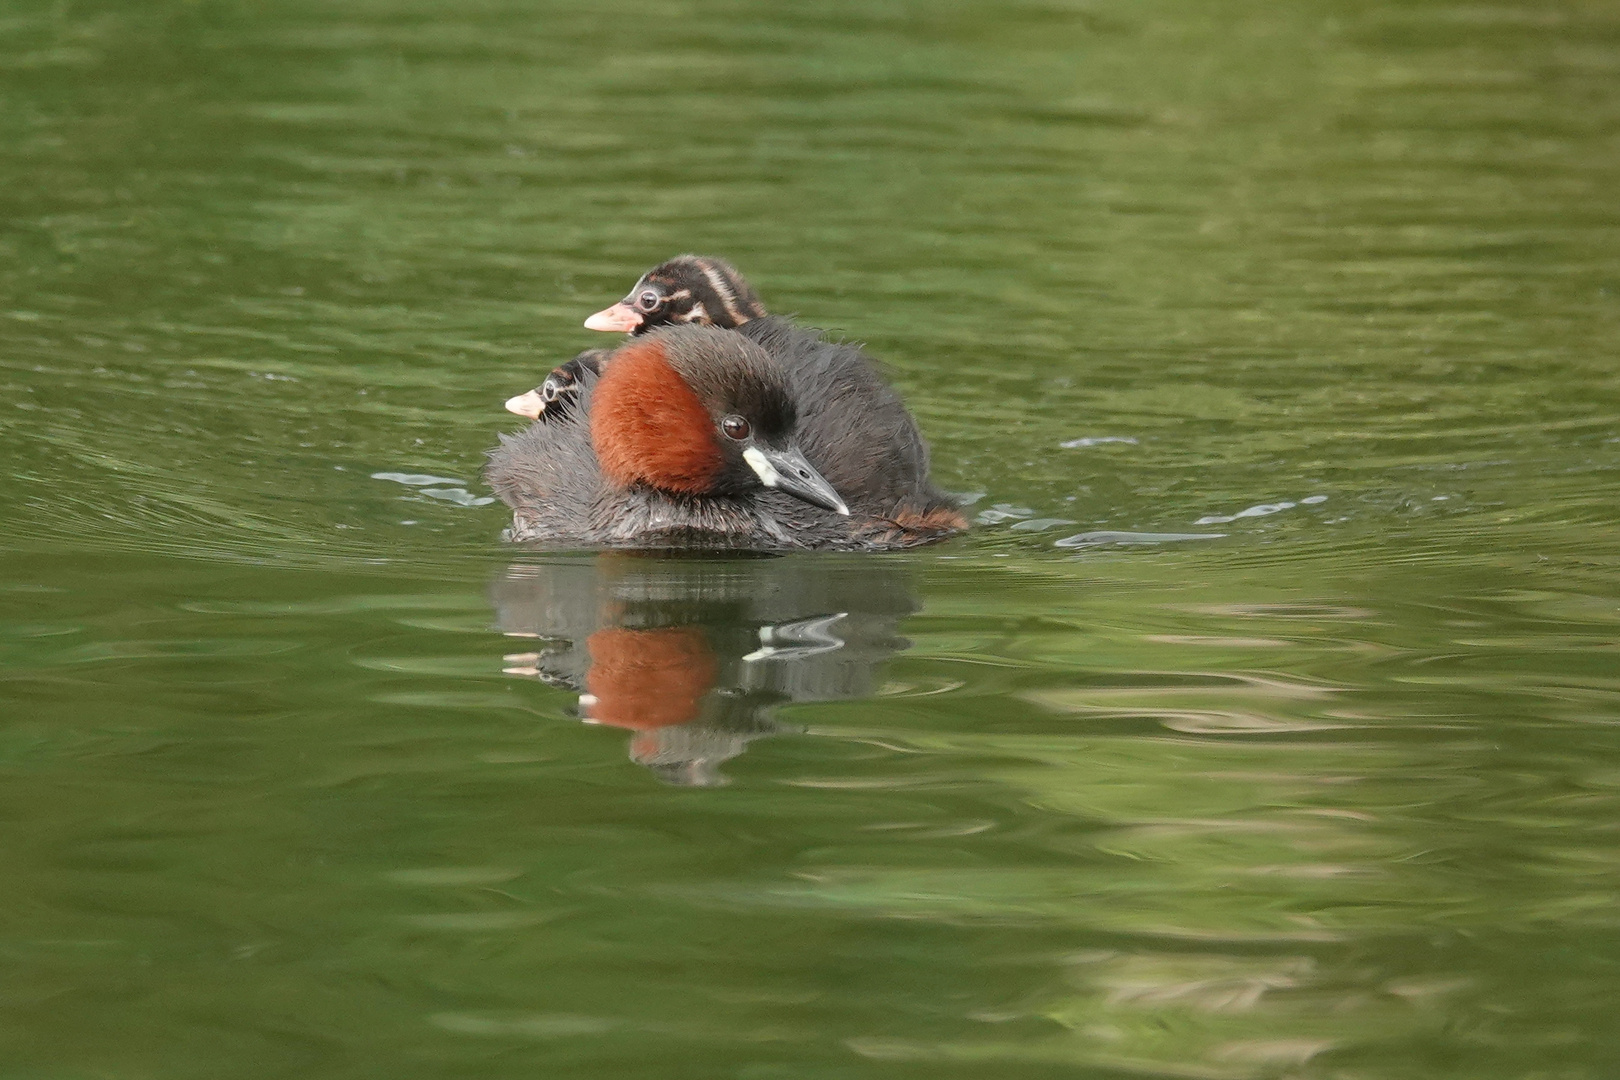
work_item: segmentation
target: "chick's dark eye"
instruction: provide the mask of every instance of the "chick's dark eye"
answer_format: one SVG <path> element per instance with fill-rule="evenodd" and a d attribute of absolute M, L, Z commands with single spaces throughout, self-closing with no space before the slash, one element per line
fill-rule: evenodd
<path fill-rule="evenodd" d="M 730 439 L 740 441 L 747 438 L 751 431 L 750 424 L 742 416 L 731 415 L 724 418 L 721 425 L 724 432 Z"/>
<path fill-rule="evenodd" d="M 645 312 L 651 312 L 657 309 L 661 301 L 661 296 L 657 291 L 648 289 L 642 292 L 636 297 L 636 304 L 639 309 Z"/>

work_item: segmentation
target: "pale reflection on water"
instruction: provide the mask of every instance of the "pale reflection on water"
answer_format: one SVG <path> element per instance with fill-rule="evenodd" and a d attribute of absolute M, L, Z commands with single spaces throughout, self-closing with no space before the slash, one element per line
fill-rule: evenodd
<path fill-rule="evenodd" d="M 508 568 L 490 588 L 500 631 L 510 637 L 537 639 L 536 649 L 505 655 L 506 673 L 577 692 L 583 721 L 630 730 L 629 756 L 672 784 L 701 786 L 725 782 L 718 765 L 742 753 L 751 740 L 803 728 L 774 719 L 773 712 L 782 703 L 871 697 L 880 663 L 910 643 L 898 635 L 898 620 L 918 609 L 903 564 L 883 560 L 816 557 L 712 558 L 613 553 L 519 563 Z"/>

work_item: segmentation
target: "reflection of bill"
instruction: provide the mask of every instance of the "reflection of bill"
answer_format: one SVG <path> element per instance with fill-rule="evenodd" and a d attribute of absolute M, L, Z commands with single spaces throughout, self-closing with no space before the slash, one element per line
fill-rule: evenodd
<path fill-rule="evenodd" d="M 751 739 L 794 729 L 771 718 L 771 709 L 784 702 L 863 697 L 874 692 L 877 665 L 907 644 L 896 632 L 897 620 L 916 609 L 903 567 L 881 560 L 821 556 L 717 559 L 615 553 L 589 557 L 560 557 L 509 567 L 491 589 L 502 632 L 545 642 L 537 651 L 507 655 L 507 672 L 578 692 L 579 715 L 587 722 L 631 730 L 630 757 L 673 784 L 723 783 L 717 766 L 742 752 Z"/>

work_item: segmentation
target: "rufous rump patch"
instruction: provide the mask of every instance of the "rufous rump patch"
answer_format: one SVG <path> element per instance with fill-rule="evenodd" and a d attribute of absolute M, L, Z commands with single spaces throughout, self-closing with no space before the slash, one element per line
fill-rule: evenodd
<path fill-rule="evenodd" d="M 965 530 L 968 522 L 959 511 L 952 507 L 938 506 L 921 512 L 907 508 L 902 509 L 893 516 L 893 522 L 906 532 L 925 533 L 933 533 Z"/>
<path fill-rule="evenodd" d="M 585 680 L 594 701 L 588 707 L 592 720 L 640 732 L 689 722 L 698 716 L 703 698 L 717 681 L 718 665 L 702 631 L 694 627 L 635 630 L 615 627 L 597 631 L 586 640 L 592 663 Z"/>
<path fill-rule="evenodd" d="M 713 422 L 701 401 L 669 363 L 661 343 L 654 341 L 630 344 L 618 350 L 606 365 L 591 401 L 591 437 L 604 477 L 621 488 L 639 482 L 672 492 L 700 494 L 711 490 L 724 462 L 713 431 Z"/>

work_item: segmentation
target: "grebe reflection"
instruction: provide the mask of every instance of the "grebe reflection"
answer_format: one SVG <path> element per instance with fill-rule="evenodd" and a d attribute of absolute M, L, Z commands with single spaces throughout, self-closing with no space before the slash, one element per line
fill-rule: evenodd
<path fill-rule="evenodd" d="M 510 566 L 491 586 L 498 628 L 508 636 L 537 639 L 536 649 L 506 655 L 506 672 L 577 693 L 581 720 L 631 731 L 629 756 L 671 784 L 710 785 L 725 782 L 717 768 L 759 737 L 803 729 L 772 718 L 773 707 L 787 702 L 861 698 L 875 693 L 880 663 L 910 644 L 896 632 L 900 618 L 918 609 L 903 565 L 885 560 L 829 556 L 747 557 L 620 553 L 542 558 Z"/>

